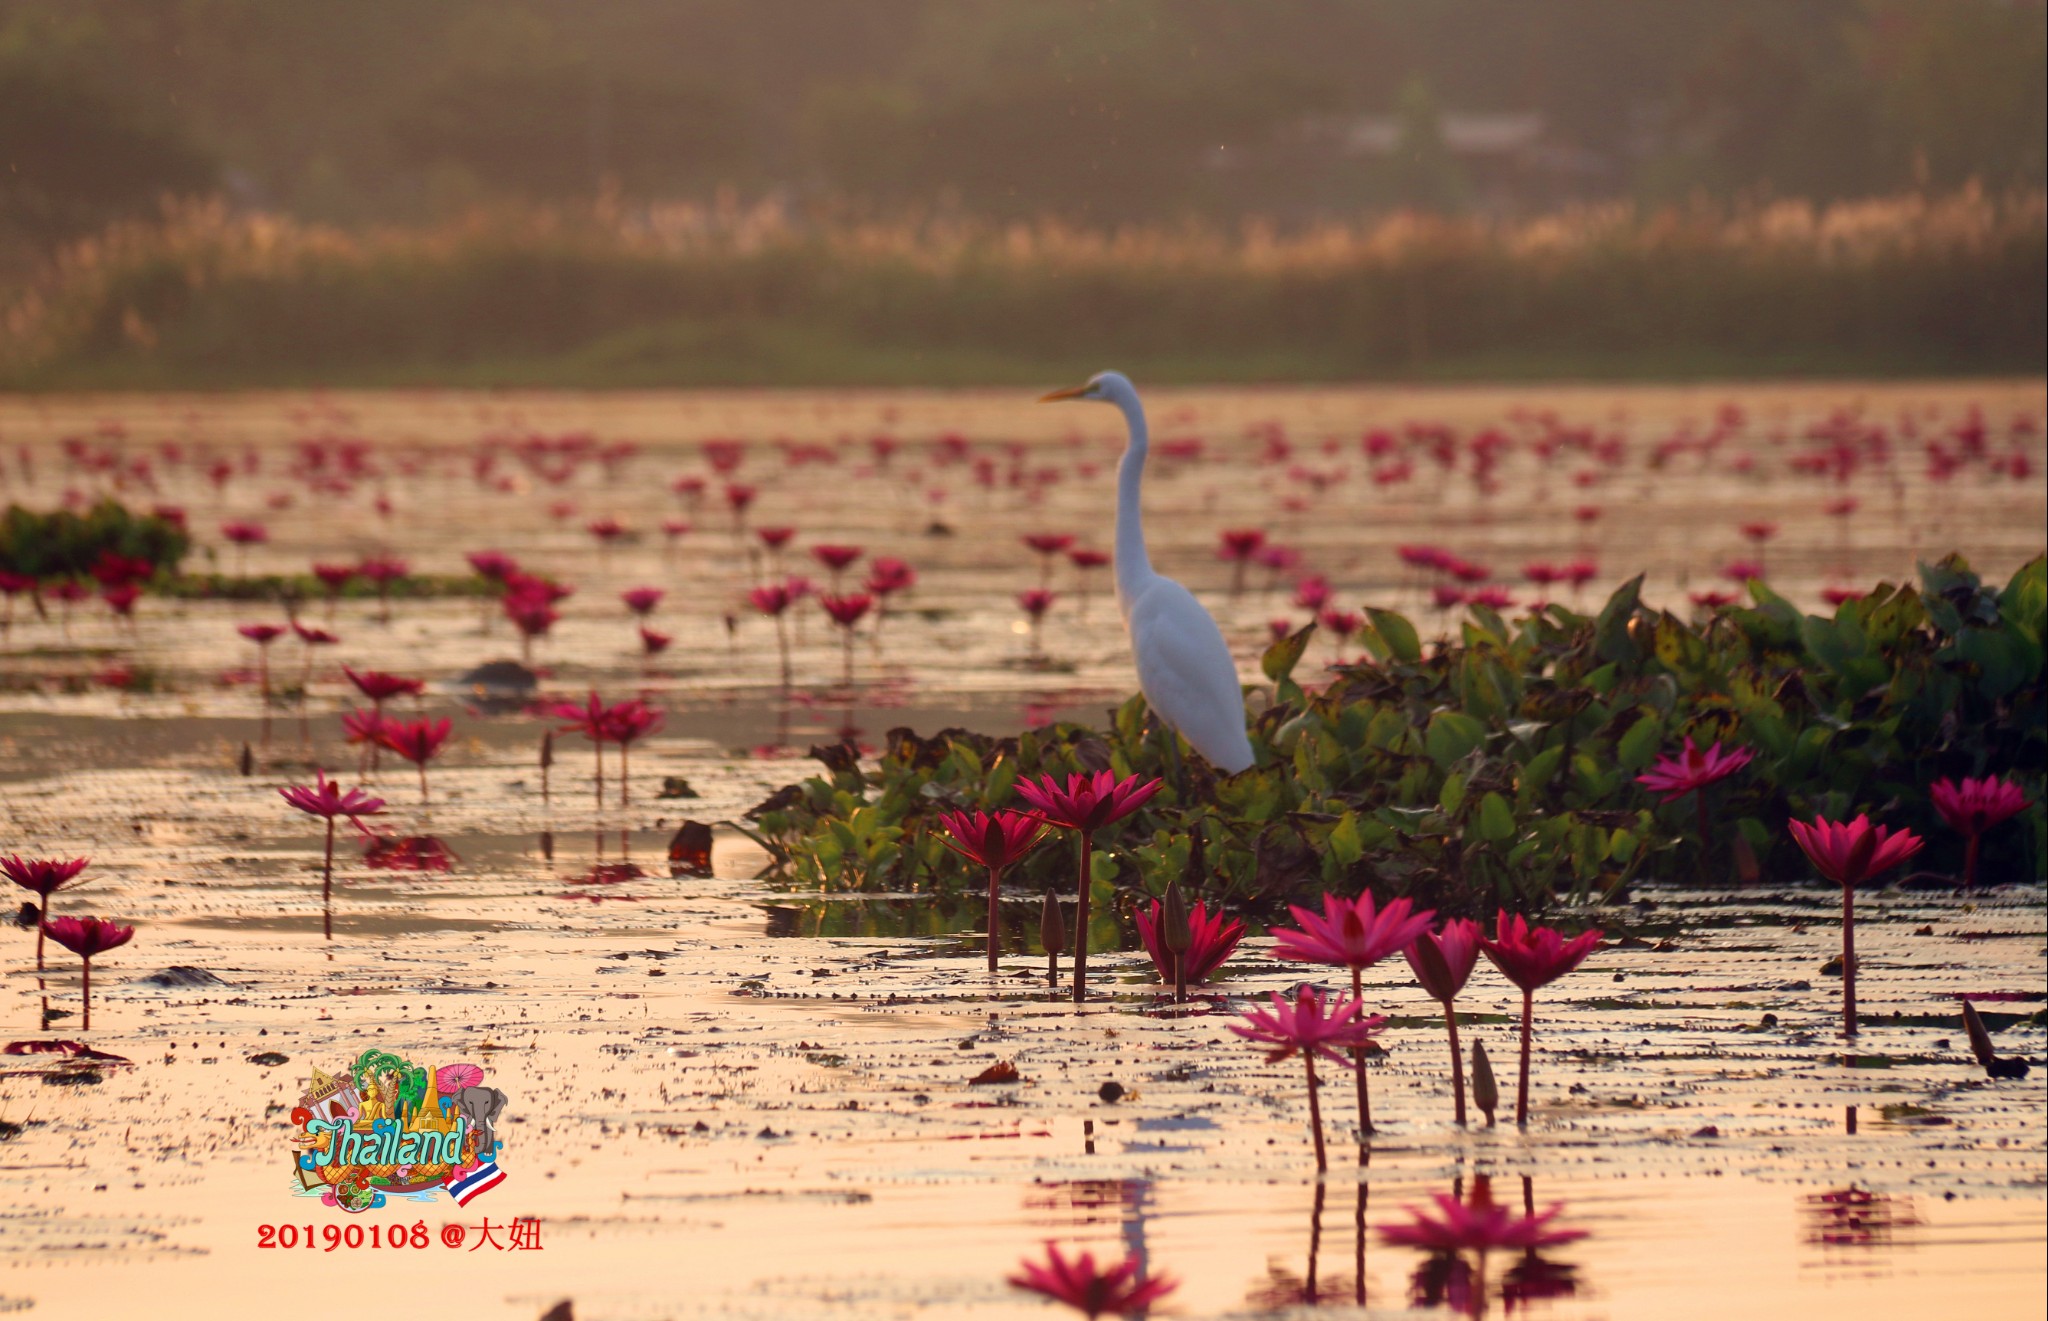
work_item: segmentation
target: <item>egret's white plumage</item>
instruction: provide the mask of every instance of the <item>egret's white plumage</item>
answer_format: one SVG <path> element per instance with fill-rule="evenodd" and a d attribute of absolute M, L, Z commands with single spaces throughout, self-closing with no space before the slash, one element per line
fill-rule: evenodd
<path fill-rule="evenodd" d="M 1117 598 L 1131 641 L 1141 689 L 1151 708 L 1217 768 L 1231 774 L 1252 766 L 1254 758 L 1247 735 L 1243 699 L 1234 662 L 1216 621 L 1185 586 L 1152 570 L 1146 548 L 1141 513 L 1142 474 L 1150 438 L 1138 393 L 1127 378 L 1114 371 L 1096 374 L 1084 385 L 1045 396 L 1045 400 L 1084 399 L 1111 403 L 1123 413 L 1128 427 L 1128 443 L 1120 463 L 1114 562 Z"/>

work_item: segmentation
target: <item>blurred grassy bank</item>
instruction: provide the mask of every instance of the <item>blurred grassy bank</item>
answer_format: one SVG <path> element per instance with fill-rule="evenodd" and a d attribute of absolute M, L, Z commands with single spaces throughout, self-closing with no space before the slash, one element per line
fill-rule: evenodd
<path fill-rule="evenodd" d="M 2039 373 L 2048 354 L 2048 211 L 2040 194 L 1995 198 L 1975 191 L 1816 208 L 1791 201 L 1739 211 L 1641 212 L 1621 205 L 1508 224 L 1406 217 L 1290 233 L 1147 229 L 1108 233 L 927 218 L 874 223 L 796 217 L 774 208 L 673 206 L 624 214 L 495 213 L 436 228 L 345 232 L 213 207 L 188 208 L 75 245 L 8 302 L 0 336 L 0 380 L 15 388 L 457 385 L 616 386 L 1016 384 L 1077 375 L 1112 362 L 1154 381 L 1594 378 L 1675 379 L 1721 376 Z"/>

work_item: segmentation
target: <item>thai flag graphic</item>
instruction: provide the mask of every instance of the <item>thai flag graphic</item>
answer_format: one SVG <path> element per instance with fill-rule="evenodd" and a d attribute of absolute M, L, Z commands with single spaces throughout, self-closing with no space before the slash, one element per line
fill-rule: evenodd
<path fill-rule="evenodd" d="M 506 1177 L 493 1160 L 458 1178 L 452 1178 L 443 1185 L 459 1206 L 466 1206 L 470 1201 L 502 1183 Z"/>

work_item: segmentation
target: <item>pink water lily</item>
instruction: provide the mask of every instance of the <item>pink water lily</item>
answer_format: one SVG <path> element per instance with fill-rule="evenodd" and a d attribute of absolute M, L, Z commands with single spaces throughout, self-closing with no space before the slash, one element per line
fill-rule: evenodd
<path fill-rule="evenodd" d="M 1793 820 L 1787 824 L 1797 843 L 1819 872 L 1842 888 L 1844 1036 L 1853 1039 L 1857 1034 L 1855 987 L 1856 959 L 1854 947 L 1854 888 L 1904 862 L 1919 851 L 1924 843 L 1914 832 L 1875 825 L 1863 814 L 1847 822 L 1832 822 L 1820 817 L 1809 823 Z"/>
<path fill-rule="evenodd" d="M 1051 775 L 1017 781 L 1016 792 L 1040 812 L 1050 824 L 1073 830 L 1078 834 L 1077 927 L 1074 955 L 1074 1003 L 1082 1003 L 1085 997 L 1091 887 L 1092 833 L 1133 813 L 1164 786 L 1159 778 L 1144 779 L 1134 774 L 1119 781 L 1112 772 L 1105 770 L 1092 774 L 1070 773 L 1064 787 Z"/>
<path fill-rule="evenodd" d="M 1469 979 L 1479 953 L 1482 932 L 1478 924 L 1468 919 L 1449 919 L 1437 932 L 1421 931 L 1403 952 L 1422 989 L 1444 1006 L 1450 1051 L 1456 1123 L 1464 1124 L 1467 1118 L 1463 1066 L 1454 1001 Z"/>
<path fill-rule="evenodd" d="M 1301 930 L 1276 929 L 1275 952 L 1282 957 L 1349 968 L 1354 999 L 1362 997 L 1362 970 L 1406 946 L 1429 927 L 1435 910 L 1412 914 L 1412 902 L 1405 897 L 1395 899 L 1383 910 L 1377 910 L 1370 890 L 1351 900 L 1325 893 L 1322 915 L 1298 906 L 1289 907 Z M 1375 1131 L 1371 1119 L 1368 1076 L 1360 1061 L 1355 1080 L 1360 1132 L 1369 1135 Z"/>
<path fill-rule="evenodd" d="M 1662 802 L 1669 803 L 1690 793 L 1695 795 L 1698 828 L 1703 849 L 1708 839 L 1708 822 L 1704 790 L 1709 786 L 1736 773 L 1752 761 L 1755 754 L 1748 748 L 1732 748 L 1724 754 L 1718 741 L 1702 752 L 1689 735 L 1684 738 L 1682 750 L 1678 754 L 1658 758 L 1648 771 L 1636 777 L 1636 781 L 1652 791 L 1663 794 Z"/>
<path fill-rule="evenodd" d="M 1231 1032 L 1270 1047 L 1266 1062 L 1275 1063 L 1299 1053 L 1303 1057 L 1307 1080 L 1312 1133 L 1319 1171 L 1328 1169 L 1314 1067 L 1317 1056 L 1345 1068 L 1362 1067 L 1362 1050 L 1385 1024 L 1383 1016 L 1365 1016 L 1359 999 L 1339 999 L 1333 1004 L 1320 992 L 1305 984 L 1298 988 L 1292 1002 L 1277 991 L 1271 994 L 1272 1009 L 1255 1008 L 1247 1011 L 1244 1023 L 1229 1024 Z"/>
<path fill-rule="evenodd" d="M 989 973 L 996 973 L 999 950 L 999 912 L 1000 880 L 1002 872 L 1026 855 L 1043 837 L 1046 823 L 1035 815 L 1013 811 L 968 813 L 958 811 L 941 814 L 942 840 L 951 851 L 988 869 L 987 920 L 987 959 Z"/>
<path fill-rule="evenodd" d="M 316 770 L 316 783 L 312 786 L 287 786 L 279 790 L 281 797 L 302 812 L 326 818 L 326 832 L 323 863 L 323 933 L 325 939 L 332 940 L 331 899 L 333 848 L 337 817 L 346 817 L 359 829 L 363 829 L 361 817 L 381 814 L 385 805 L 384 800 L 369 795 L 361 789 L 342 791 L 338 783 L 328 780 L 322 771 Z"/>
<path fill-rule="evenodd" d="M 88 864 L 88 858 L 77 858 L 66 861 L 54 859 L 24 859 L 17 854 L 0 860 L 0 872 L 18 885 L 38 895 L 42 902 L 38 906 L 37 972 L 44 971 L 45 937 L 48 931 L 50 898 L 56 891 L 69 887 Z"/>
<path fill-rule="evenodd" d="M 1495 939 L 1480 938 L 1480 947 L 1491 962 L 1523 992 L 1521 1048 L 1517 1098 L 1517 1125 L 1526 1125 L 1533 1024 L 1533 991 L 1575 969 L 1601 942 L 1602 932 L 1591 929 L 1567 941 L 1559 931 L 1545 926 L 1531 927 L 1521 916 L 1498 911 Z"/>
<path fill-rule="evenodd" d="M 1959 781 L 1943 778 L 1931 785 L 1931 795 L 1936 808 L 1950 828 L 1966 837 L 1965 889 L 1975 887 L 1981 838 L 1985 832 L 2024 810 L 2029 804 L 2023 788 L 2009 779 L 1986 776 L 1976 779 L 1965 777 Z"/>
<path fill-rule="evenodd" d="M 1236 949 L 1246 929 L 1244 921 L 1227 918 L 1220 909 L 1211 913 L 1199 899 L 1187 913 L 1191 939 L 1186 955 L 1186 981 L 1194 983 L 1205 982 Z M 1155 899 L 1148 908 L 1135 910 L 1134 917 L 1143 944 L 1156 970 L 1165 982 L 1175 983 L 1174 956 L 1166 946 L 1161 929 L 1163 904 Z"/>
<path fill-rule="evenodd" d="M 81 1028 L 90 1031 L 90 964 L 94 956 L 127 943 L 135 934 L 135 926 L 118 924 L 95 917 L 62 917 L 48 921 L 49 938 L 81 957 L 83 1009 Z"/>

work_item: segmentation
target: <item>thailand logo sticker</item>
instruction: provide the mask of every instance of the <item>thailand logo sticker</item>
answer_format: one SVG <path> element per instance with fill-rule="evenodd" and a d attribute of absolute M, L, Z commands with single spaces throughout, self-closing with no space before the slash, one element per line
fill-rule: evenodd
<path fill-rule="evenodd" d="M 388 1194 L 429 1201 L 441 1190 L 463 1206 L 504 1181 L 495 1127 L 506 1105 L 506 1093 L 485 1084 L 485 1069 L 472 1063 L 451 1063 L 432 1070 L 382 1050 L 369 1050 L 335 1077 L 315 1068 L 297 1107 L 292 1110 L 295 1195 L 320 1197 L 323 1203 L 353 1213 L 385 1206 Z"/>

